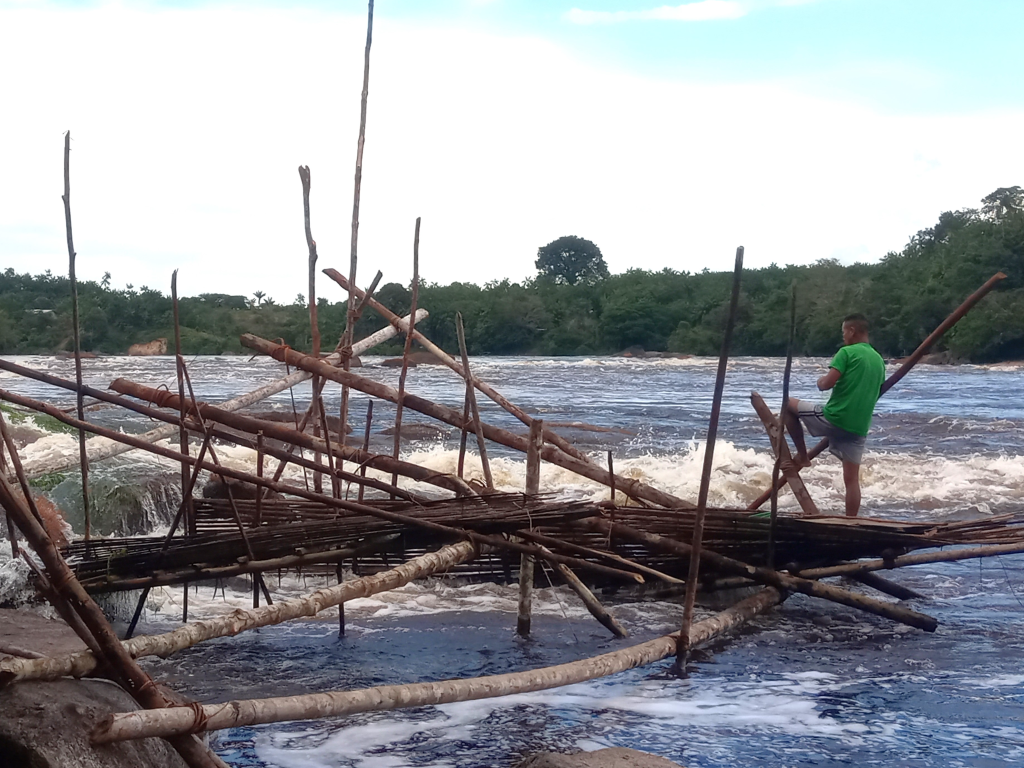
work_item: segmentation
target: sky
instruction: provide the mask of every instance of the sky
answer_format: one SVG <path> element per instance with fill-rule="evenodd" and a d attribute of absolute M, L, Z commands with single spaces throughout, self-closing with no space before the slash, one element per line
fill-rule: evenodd
<path fill-rule="evenodd" d="M 936 222 L 941 211 L 974 207 L 995 188 L 1024 183 L 1024 101 L 1018 53 L 1024 3 L 1017 0 L 706 0 L 670 5 L 624 0 L 378 0 L 375 7 L 358 243 L 358 282 L 367 285 L 378 268 L 387 282 L 410 283 L 415 219 L 421 216 L 420 273 L 427 283 L 521 281 L 534 276 L 537 248 L 565 234 L 587 238 L 600 246 L 610 270 L 729 270 L 738 244 L 746 248 L 746 265 L 875 262 Z M 308 280 L 299 165 L 311 168 L 311 228 L 323 266 L 349 273 L 353 187 L 366 27 L 366 2 L 95 2 L 0 0 L 0 270 L 68 272 L 63 205 L 63 132 L 71 130 L 71 202 L 78 278 L 168 291 L 174 268 L 181 294 L 263 292 L 283 304 L 306 292 Z M 342 290 L 321 275 L 317 294 L 340 301 Z"/>

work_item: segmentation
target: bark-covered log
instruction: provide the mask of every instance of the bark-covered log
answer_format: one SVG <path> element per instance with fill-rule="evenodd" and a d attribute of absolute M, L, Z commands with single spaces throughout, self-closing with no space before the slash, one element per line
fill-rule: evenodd
<path fill-rule="evenodd" d="M 705 550 L 700 557 L 713 568 L 748 578 L 755 582 L 824 599 L 871 613 L 930 632 L 936 631 L 938 623 L 933 617 L 895 605 L 877 600 L 834 586 L 751 565 Z M 673 553 L 688 558 L 692 550 L 692 546 L 673 539 L 648 533 L 632 527 L 595 519 L 589 519 L 573 523 L 573 525 L 607 534 L 611 532 L 618 536 L 638 542 L 656 550 Z"/>
<path fill-rule="evenodd" d="M 164 657 L 208 639 L 235 635 L 248 630 L 280 623 L 292 619 L 312 616 L 321 611 L 350 600 L 387 591 L 469 560 L 476 556 L 478 548 L 470 542 L 460 542 L 409 561 L 393 569 L 319 590 L 307 596 L 249 610 L 238 609 L 226 616 L 192 623 L 165 634 L 136 637 L 122 644 L 133 658 L 156 655 Z M 88 651 L 65 656 L 35 660 L 0 660 L 0 678 L 7 682 L 32 679 L 54 679 L 64 676 L 83 677 L 96 669 L 96 658 Z"/>
<path fill-rule="evenodd" d="M 101 723 L 94 735 L 96 744 L 150 736 L 213 730 L 265 723 L 331 717 L 369 711 L 381 711 L 498 697 L 560 687 L 614 674 L 661 660 L 676 653 L 679 635 L 672 634 L 634 646 L 583 660 L 530 671 L 469 679 L 379 687 L 359 690 L 230 702 L 197 708 L 181 707 L 152 712 L 122 713 L 112 715 Z M 689 647 L 697 646 L 743 623 L 782 601 L 780 591 L 767 588 L 720 613 L 691 627 Z"/>
<path fill-rule="evenodd" d="M 344 372 L 285 346 L 248 334 L 243 334 L 240 338 L 242 345 L 299 368 L 346 385 L 365 393 L 393 403 L 397 403 L 398 393 L 393 388 L 352 373 Z M 568 455 L 554 445 L 545 445 L 542 454 L 544 460 L 605 485 L 612 481 L 607 470 Z M 693 508 L 690 504 L 672 495 L 646 485 L 635 479 L 617 476 L 614 480 L 615 486 L 632 497 L 671 508 Z M 404 400 L 405 407 L 419 412 L 460 429 L 464 426 L 462 414 L 453 409 L 418 396 L 406 394 Z M 528 438 L 482 422 L 482 430 L 487 439 L 522 452 L 527 452 Z"/>

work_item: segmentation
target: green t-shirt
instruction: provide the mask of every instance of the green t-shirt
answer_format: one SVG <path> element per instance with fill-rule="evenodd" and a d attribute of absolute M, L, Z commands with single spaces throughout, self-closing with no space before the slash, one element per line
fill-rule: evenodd
<path fill-rule="evenodd" d="M 869 344 L 864 342 L 841 347 L 829 365 L 842 373 L 833 389 L 829 400 L 823 409 L 823 414 L 830 423 L 846 431 L 863 436 L 868 434 L 874 410 L 885 375 L 885 366 L 880 354 Z"/>

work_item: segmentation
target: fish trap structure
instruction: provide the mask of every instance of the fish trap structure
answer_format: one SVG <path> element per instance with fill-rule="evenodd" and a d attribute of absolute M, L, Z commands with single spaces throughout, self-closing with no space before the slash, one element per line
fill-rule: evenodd
<path fill-rule="evenodd" d="M 62 657 L 0 659 L 0 684 L 102 674 L 122 685 L 143 709 L 108 715 L 92 734 L 96 744 L 158 736 L 168 739 L 190 766 L 224 766 L 197 735 L 208 730 L 469 700 L 545 689 L 592 679 L 687 653 L 799 592 L 932 632 L 937 620 L 904 604 L 823 581 L 840 575 L 904 601 L 923 597 L 879 575 L 880 571 L 918 564 L 1024 552 L 1024 520 L 1002 517 L 936 524 L 822 516 L 789 458 L 782 422 L 756 392 L 750 399 L 777 459 L 771 486 L 746 509 L 711 509 L 707 504 L 718 421 L 742 271 L 743 248 L 737 250 L 731 303 L 716 380 L 698 499 L 684 499 L 615 471 L 613 456 L 591 456 L 472 373 L 460 316 L 455 318 L 460 357 L 452 357 L 418 331 L 419 223 L 414 235 L 412 308 L 401 318 L 373 298 L 380 272 L 365 291 L 356 286 L 358 210 L 368 79 L 364 74 L 349 277 L 329 268 L 322 271 L 348 294 L 346 330 L 331 353 L 322 354 L 316 303 L 317 252 L 309 212 L 310 172 L 300 167 L 308 251 L 311 348 L 305 352 L 246 333 L 244 347 L 287 365 L 288 375 L 214 406 L 197 399 L 182 352 L 177 316 L 176 273 L 172 280 L 177 388 L 168 392 L 120 377 L 103 390 L 83 385 L 71 227 L 68 135 L 65 142 L 65 203 L 75 327 L 76 379 L 71 381 L 0 359 L 0 369 L 75 394 L 75 416 L 50 403 L 0 388 L 0 401 L 52 416 L 78 432 L 86 535 L 62 548 L 47 529 L 28 482 L 31 473 L 55 469 L 23 466 L 1 412 L 0 504 L 7 515 L 9 545 L 35 569 L 35 585 L 89 649 Z M 137 659 L 171 654 L 212 639 L 340 609 L 339 632 L 344 632 L 344 603 L 439 574 L 520 584 L 516 632 L 530 637 L 532 591 L 546 568 L 548 577 L 571 588 L 595 618 L 619 639 L 629 632 L 595 594 L 595 590 L 630 600 L 650 594 L 683 596 L 678 632 L 572 663 L 503 675 L 203 705 L 184 705 L 156 684 Z M 180 465 L 182 501 L 167 534 L 160 537 L 96 538 L 90 524 L 89 466 L 129 450 L 145 451 Z M 408 409 L 457 430 L 461 435 L 458 471 L 444 474 L 400 456 L 403 413 Z M 253 607 L 221 617 L 188 622 L 188 586 L 244 575 L 252 579 Z M 416 395 L 405 388 L 413 342 L 453 372 L 461 410 Z M 169 633 L 131 637 L 152 587 L 183 586 L 183 624 Z M 351 371 L 351 359 L 400 334 L 406 340 L 397 389 Z M 608 488 L 607 500 L 565 499 L 539 493 L 539 471 L 545 461 Z M 295 599 L 275 600 L 264 574 L 286 569 L 333 569 L 339 582 Z M 489 468 L 488 443 L 526 454 L 527 476 L 523 493 L 497 493 Z M 246 408 L 308 380 L 312 386 L 308 407 L 289 424 L 245 413 Z M 85 399 L 142 415 L 161 424 L 142 435 L 127 435 L 85 419 Z M 907 374 L 936 341 L 1005 277 L 1000 272 L 963 303 L 883 385 L 882 395 Z M 93 595 L 141 589 L 134 618 L 124 641 L 116 636 Z M 394 446 L 389 454 L 369 450 L 373 401 L 395 405 Z M 697 592 L 745 587 L 732 607 L 699 621 L 693 616 Z M 347 443 L 350 395 L 355 390 L 371 397 L 362 444 Z M 490 399 L 524 425 L 516 432 L 481 420 L 477 393 Z M 254 451 L 255 473 L 222 464 L 217 450 L 226 444 Z M 354 324 L 368 306 L 390 322 L 390 327 L 356 342 Z M 787 483 L 801 506 L 796 516 L 778 515 L 776 494 Z M 472 440 L 482 465 L 483 483 L 465 477 L 465 454 Z M 201 475 L 215 478 L 224 498 L 196 498 L 195 490 Z M 323 395 L 326 386 L 341 388 L 340 418 L 327 417 Z M 312 480 L 308 485 L 284 478 L 286 466 L 301 468 Z M 86 446 L 86 434 L 109 438 L 104 445 Z M 790 356 L 783 385 L 783 403 L 788 395 Z M 345 562 L 354 576 L 343 579 Z"/>

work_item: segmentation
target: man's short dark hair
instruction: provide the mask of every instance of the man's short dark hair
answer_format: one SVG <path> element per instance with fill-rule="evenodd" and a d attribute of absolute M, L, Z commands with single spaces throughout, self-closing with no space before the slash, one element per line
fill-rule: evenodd
<path fill-rule="evenodd" d="M 845 317 L 843 321 L 843 325 L 849 325 L 853 328 L 855 332 L 859 334 L 868 332 L 868 321 L 864 314 L 858 313 L 854 313 Z"/>

